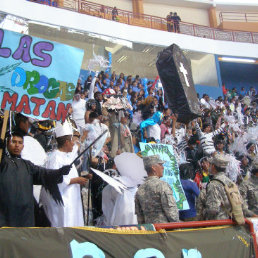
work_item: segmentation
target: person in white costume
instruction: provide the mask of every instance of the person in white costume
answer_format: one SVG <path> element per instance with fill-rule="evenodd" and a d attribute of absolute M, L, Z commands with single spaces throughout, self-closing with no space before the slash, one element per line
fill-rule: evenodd
<path fill-rule="evenodd" d="M 127 189 L 121 194 L 115 190 L 115 188 L 108 184 L 103 190 L 102 195 L 102 208 L 104 216 L 104 225 L 108 226 L 123 225 L 129 225 L 138 224 L 137 220 L 137 216 L 135 214 L 135 208 L 133 205 L 135 194 L 138 188 L 131 182 L 130 178 L 126 177 L 116 177 L 115 179 L 127 186 Z M 129 184 L 132 187 L 128 187 Z"/>
<path fill-rule="evenodd" d="M 112 185 L 108 185 L 103 189 L 102 196 L 102 209 L 104 217 L 104 225 L 108 226 L 123 225 L 127 225 L 138 224 L 137 217 L 135 214 L 135 207 L 134 200 L 138 185 L 144 183 L 144 178 L 147 174 L 144 168 L 143 162 L 141 158 L 134 153 L 129 153 L 125 152 L 115 157 L 114 159 L 116 167 L 119 172 L 121 176 L 113 177 L 127 187 L 123 192 L 118 192 Z"/>
<path fill-rule="evenodd" d="M 79 177 L 77 170 L 73 163 L 71 170 L 69 174 L 63 177 L 63 182 L 58 185 L 59 190 L 63 200 L 63 205 L 57 204 L 44 188 L 42 188 L 41 195 L 40 199 L 43 206 L 45 212 L 50 222 L 52 227 L 63 227 L 84 226 L 82 203 L 80 189 L 80 185 L 85 185 L 87 179 L 83 177 Z M 66 120 L 63 126 L 60 122 L 57 126 L 55 131 L 56 135 L 56 139 L 58 144 L 58 149 L 54 150 L 49 156 L 46 165 L 47 168 L 59 168 L 65 165 L 71 164 L 75 157 L 77 152 L 77 146 L 74 146 L 72 139 L 72 127 Z"/>
<path fill-rule="evenodd" d="M 77 92 L 75 92 L 74 99 L 72 103 L 72 110 L 73 110 L 72 114 L 72 118 L 75 122 L 78 129 L 81 134 L 82 134 L 82 130 L 85 125 L 85 118 L 84 120 L 86 109 L 86 102 L 83 98 L 82 100 L 80 94 L 77 90 Z"/>

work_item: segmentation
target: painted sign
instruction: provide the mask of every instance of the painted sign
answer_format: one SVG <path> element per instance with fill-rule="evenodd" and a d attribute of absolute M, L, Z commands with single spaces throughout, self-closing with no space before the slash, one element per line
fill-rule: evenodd
<path fill-rule="evenodd" d="M 9 31 L 0 29 L 0 99 L 1 109 L 7 109 L 12 111 L 21 112 L 25 115 L 30 117 L 34 117 L 39 119 L 64 120 L 71 104 L 79 75 L 84 52 L 80 49 L 38 38 Z"/>
<path fill-rule="evenodd" d="M 168 183 L 171 187 L 173 191 L 173 195 L 176 201 L 178 209 L 181 210 L 185 210 L 189 209 L 189 206 L 180 180 L 179 171 L 178 165 L 175 157 L 174 154 L 172 145 L 160 144 L 156 144 L 144 143 L 140 142 L 140 147 L 142 156 L 159 155 L 162 160 L 166 162 L 163 164 L 164 168 L 163 177 L 160 179 Z"/>

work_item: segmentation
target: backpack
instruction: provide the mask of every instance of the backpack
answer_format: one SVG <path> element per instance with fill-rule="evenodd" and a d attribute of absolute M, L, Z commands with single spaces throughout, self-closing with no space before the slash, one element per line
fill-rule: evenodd
<path fill-rule="evenodd" d="M 228 212 L 231 218 L 232 216 L 234 220 L 238 225 L 241 225 L 245 224 L 245 220 L 242 207 L 242 199 L 238 189 L 238 186 L 234 183 L 232 182 L 228 185 L 227 185 L 223 182 L 217 179 L 212 179 L 212 181 L 217 181 L 221 183 L 224 187 L 226 193 L 232 208 L 231 212 Z"/>

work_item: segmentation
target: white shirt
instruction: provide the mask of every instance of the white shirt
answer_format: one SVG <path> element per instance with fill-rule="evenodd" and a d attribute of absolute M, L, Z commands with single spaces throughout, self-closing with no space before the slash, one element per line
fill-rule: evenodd
<path fill-rule="evenodd" d="M 160 141 L 161 139 L 161 129 L 159 125 L 160 124 L 153 124 L 155 125 L 151 125 L 147 127 L 147 134 L 149 138 L 152 137 L 157 141 L 157 140 Z"/>
<path fill-rule="evenodd" d="M 80 99 L 79 101 L 74 100 L 72 103 L 72 110 L 73 108 L 72 118 L 75 122 L 81 133 L 81 126 L 82 128 L 85 124 L 85 120 L 84 118 L 86 110 L 86 101 L 84 99 Z"/>
<path fill-rule="evenodd" d="M 97 119 L 95 119 L 92 123 L 88 123 L 84 126 L 83 130 L 88 131 L 88 134 L 86 139 L 84 143 L 85 146 L 83 147 L 87 147 L 89 145 L 99 136 L 106 130 L 108 130 L 107 133 L 96 142 L 93 147 L 92 152 L 93 157 L 94 157 L 98 156 L 106 140 L 106 138 L 110 137 L 110 133 L 107 126 L 105 124 L 99 123 L 101 122 Z"/>
<path fill-rule="evenodd" d="M 201 105 L 208 109 L 210 109 L 211 108 L 209 103 L 203 98 L 200 100 Z"/>

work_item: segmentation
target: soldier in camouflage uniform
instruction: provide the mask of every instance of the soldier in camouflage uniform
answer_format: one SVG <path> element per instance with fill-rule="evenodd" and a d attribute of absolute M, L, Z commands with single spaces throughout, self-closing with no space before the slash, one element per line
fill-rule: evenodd
<path fill-rule="evenodd" d="M 251 177 L 247 180 L 242 183 L 239 188 L 241 194 L 243 199 L 244 199 L 248 206 L 248 209 L 255 213 L 257 216 L 258 214 L 258 156 L 253 162 L 251 169 Z"/>
<path fill-rule="evenodd" d="M 172 190 L 168 183 L 167 183 L 159 179 L 163 176 L 163 162 L 158 155 L 151 155 L 153 156 L 143 157 L 144 167 L 148 174 L 148 178 L 146 179 L 145 183 L 141 185 L 137 191 L 135 198 L 135 211 L 139 224 L 152 223 L 161 223 L 174 222 L 179 221 L 179 215 L 175 199 L 174 199 Z"/>
<path fill-rule="evenodd" d="M 225 185 L 229 185 L 233 183 L 224 173 L 229 162 L 228 158 L 222 154 L 215 154 L 209 161 L 211 164 L 211 171 L 214 176 L 213 180 L 207 185 L 206 192 L 206 202 L 205 219 L 210 220 L 217 220 L 230 219 L 231 208 L 231 204 L 228 198 L 223 184 L 215 180 L 222 181 Z M 245 216 L 253 216 L 254 214 L 246 208 L 243 201 L 242 207 Z"/>
<path fill-rule="evenodd" d="M 196 212 L 197 220 L 201 221 L 204 220 L 205 220 L 205 215 L 206 199 L 206 188 L 205 188 L 201 190 L 199 195 L 196 201 Z"/>

